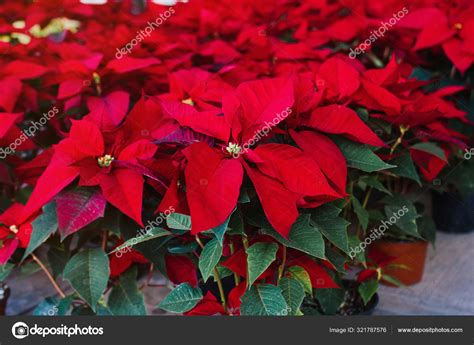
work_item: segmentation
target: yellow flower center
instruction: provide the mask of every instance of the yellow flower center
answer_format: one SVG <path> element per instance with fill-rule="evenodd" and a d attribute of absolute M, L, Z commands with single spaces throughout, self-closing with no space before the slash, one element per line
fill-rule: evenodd
<path fill-rule="evenodd" d="M 12 225 L 9 227 L 10 231 L 11 231 L 16 234 L 17 232 L 18 234 L 18 229 L 16 225 Z"/>
<path fill-rule="evenodd" d="M 232 155 L 238 155 L 242 152 L 242 148 L 238 144 L 230 142 L 226 148 L 227 152 Z"/>
<path fill-rule="evenodd" d="M 193 102 L 192 98 L 188 98 L 183 100 L 182 99 L 182 103 L 187 104 L 193 106 L 194 106 L 194 102 Z"/>
<path fill-rule="evenodd" d="M 454 28 L 458 30 L 461 30 L 463 27 L 462 23 L 456 23 L 455 25 L 454 23 Z"/>
<path fill-rule="evenodd" d="M 103 168 L 105 167 L 109 167 L 112 163 L 114 161 L 114 157 L 113 157 L 110 155 L 107 154 L 101 157 L 97 158 L 98 164 L 99 166 Z"/>

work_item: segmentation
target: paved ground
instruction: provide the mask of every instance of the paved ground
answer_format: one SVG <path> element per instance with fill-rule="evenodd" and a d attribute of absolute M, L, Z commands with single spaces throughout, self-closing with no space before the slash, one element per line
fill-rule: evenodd
<path fill-rule="evenodd" d="M 473 262 L 474 246 L 474 233 L 457 235 L 438 233 L 437 245 L 436 250 L 430 248 L 426 264 L 423 280 L 416 285 L 406 288 L 392 288 L 383 286 L 379 292 L 381 298 L 378 306 L 375 311 L 375 315 L 474 315 L 474 266 Z M 42 301 L 42 296 L 54 295 L 54 291 L 42 272 L 37 272 L 30 276 L 24 276 L 17 274 L 6 282 L 12 287 L 12 293 L 7 310 L 7 315 L 29 314 L 37 304 Z M 158 314 L 164 313 L 155 307 L 167 293 L 168 287 L 148 287 L 144 291 L 149 313 Z M 152 284 L 162 285 L 166 283 L 163 277 L 157 276 L 152 279 Z"/>
<path fill-rule="evenodd" d="M 375 315 L 474 315 L 474 265 L 473 261 L 474 249 L 474 233 L 466 234 L 448 234 L 437 232 L 436 249 L 430 248 L 425 268 L 423 279 L 420 283 L 406 288 L 393 288 L 384 286 L 379 290 L 380 302 L 375 311 Z"/>

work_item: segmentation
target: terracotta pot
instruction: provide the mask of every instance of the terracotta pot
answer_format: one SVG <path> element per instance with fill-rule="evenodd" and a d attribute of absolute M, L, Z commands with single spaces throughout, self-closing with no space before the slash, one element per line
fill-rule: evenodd
<path fill-rule="evenodd" d="M 396 259 L 390 263 L 394 264 L 403 265 L 410 269 L 396 267 L 392 268 L 388 267 L 384 268 L 384 273 L 395 278 L 405 285 L 412 285 L 418 283 L 422 279 L 427 252 L 428 242 L 422 241 L 413 241 L 415 242 L 403 241 L 379 240 L 370 245 L 369 251 L 373 250 L 389 256 L 396 257 Z M 384 285 L 394 286 L 394 285 L 383 281 Z"/>

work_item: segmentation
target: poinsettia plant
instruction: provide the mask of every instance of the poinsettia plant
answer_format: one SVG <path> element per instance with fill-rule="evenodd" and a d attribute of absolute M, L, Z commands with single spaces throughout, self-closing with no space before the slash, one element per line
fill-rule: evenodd
<path fill-rule="evenodd" d="M 0 215 L 0 271 L 3 280 L 14 267 L 30 263 L 42 269 L 59 295 L 46 300 L 40 307 L 53 304 L 60 314 L 141 315 L 148 313 L 142 289 L 151 288 L 150 279 L 156 272 L 165 276 L 173 290 L 158 305 L 165 311 L 189 315 L 302 315 L 304 301 L 317 301 L 323 312 L 332 310 L 324 297 L 346 289 L 342 280 L 351 264 L 366 265 L 360 276 L 362 298 L 366 304 L 376 291 L 382 265 L 367 266 L 365 254 L 353 257 L 350 250 L 366 238 L 368 225 L 385 217 L 380 211 L 406 206 L 411 211 L 399 226 L 398 236 L 420 237 L 418 210 L 405 196 L 412 185 L 423 185 L 435 179 L 451 157 L 467 147 L 467 135 L 457 127 L 471 125 L 455 96 L 465 96 L 468 85 L 441 85 L 431 89 L 429 80 L 441 77 L 416 65 L 429 63 L 419 51 L 428 49 L 428 56 L 439 56 L 438 46 L 447 54 L 443 64 L 468 74 L 473 60 L 459 54 L 470 49 L 468 3 L 454 10 L 427 0 L 419 3 L 370 50 L 354 59 L 350 54 L 382 21 L 404 6 L 399 0 L 379 7 L 370 2 L 352 4 L 279 0 L 267 3 L 193 0 L 168 7 L 149 2 L 119 1 L 90 6 L 77 1 L 41 1 L 0 4 L 0 49 L 5 67 L 0 74 L 0 170 L 2 211 Z M 434 23 L 443 20 L 443 36 L 437 38 Z M 416 13 L 425 13 L 426 21 L 416 21 Z"/>

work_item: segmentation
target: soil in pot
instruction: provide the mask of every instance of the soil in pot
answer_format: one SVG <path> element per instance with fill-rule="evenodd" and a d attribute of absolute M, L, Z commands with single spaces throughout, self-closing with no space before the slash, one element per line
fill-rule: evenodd
<path fill-rule="evenodd" d="M 301 309 L 304 315 L 372 315 L 373 312 L 378 303 L 379 299 L 378 294 L 375 294 L 365 306 L 364 303 L 358 291 L 359 284 L 353 280 L 343 280 L 344 289 L 324 289 L 325 290 L 332 290 L 331 294 L 333 294 L 331 303 L 337 307 L 333 310 L 329 309 L 333 309 L 327 302 L 322 303 L 316 299 L 307 299 L 304 303 Z M 314 291 L 317 294 L 323 292 L 319 289 Z"/>
<path fill-rule="evenodd" d="M 437 229 L 444 232 L 453 233 L 465 233 L 474 231 L 474 195 L 464 198 L 457 194 L 449 193 L 439 193 L 434 190 L 432 194 L 433 208 L 433 220 L 435 221 Z"/>
<path fill-rule="evenodd" d="M 384 267 L 384 274 L 388 275 L 396 279 L 405 285 L 412 285 L 418 283 L 422 279 L 427 252 L 428 242 L 422 241 L 406 241 L 383 239 L 375 242 L 369 247 L 369 251 L 373 251 L 396 258 L 389 264 L 396 265 L 402 265 L 406 267 L 390 267 L 388 266 Z M 396 286 L 383 280 L 382 281 L 383 284 L 391 286 Z"/>

